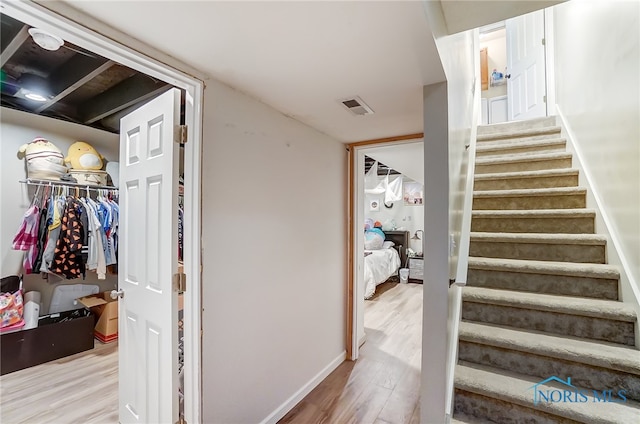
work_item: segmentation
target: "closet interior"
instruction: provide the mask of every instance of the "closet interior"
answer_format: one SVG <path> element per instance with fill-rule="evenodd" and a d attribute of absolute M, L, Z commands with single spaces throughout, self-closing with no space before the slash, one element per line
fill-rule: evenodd
<path fill-rule="evenodd" d="M 118 249 L 126 241 L 119 238 L 118 227 L 122 218 L 119 207 L 120 118 L 172 88 L 170 85 L 62 40 L 57 46 L 43 45 L 41 31 L 2 13 L 1 18 L 2 42 L 2 145 L 0 189 L 3 197 L 0 232 L 0 276 L 2 280 L 0 299 L 1 326 L 0 331 L 0 375 L 24 371 L 31 367 L 92 349 L 100 349 L 118 343 Z M 181 147 L 179 162 L 178 228 L 171 229 L 178 234 L 178 261 L 183 260 L 183 151 Z M 184 358 L 182 293 L 178 296 L 178 369 L 181 383 L 178 394 L 182 411 L 182 377 Z"/>

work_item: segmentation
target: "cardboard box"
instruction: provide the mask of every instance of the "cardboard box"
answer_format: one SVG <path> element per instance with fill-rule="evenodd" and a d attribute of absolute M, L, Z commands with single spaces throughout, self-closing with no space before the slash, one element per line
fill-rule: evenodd
<path fill-rule="evenodd" d="M 86 296 L 76 300 L 83 305 L 96 315 L 97 321 L 94 330 L 95 337 L 102 342 L 105 343 L 117 340 L 118 336 L 118 300 L 111 298 L 109 290 L 95 295 Z"/>
<path fill-rule="evenodd" d="M 6 374 L 78 353 L 94 348 L 94 315 L 85 309 L 80 309 L 72 311 L 61 312 L 40 317 L 38 327 L 30 329 L 0 335 L 0 375 Z"/>

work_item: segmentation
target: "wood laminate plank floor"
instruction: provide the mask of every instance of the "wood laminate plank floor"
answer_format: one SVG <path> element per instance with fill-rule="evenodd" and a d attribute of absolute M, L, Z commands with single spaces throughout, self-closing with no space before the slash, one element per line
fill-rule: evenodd
<path fill-rule="evenodd" d="M 419 424 L 418 404 L 420 381 L 422 315 L 422 284 L 407 284 L 385 283 L 378 286 L 376 295 L 365 303 L 365 328 L 367 340 L 360 350 L 360 357 L 357 362 L 345 361 L 279 422 L 303 424 L 321 423 L 342 424 L 350 423 L 369 424 Z M 118 422 L 118 356 L 117 343 L 102 345 L 98 343 L 96 349 L 5 375 L 0 377 L 0 424 L 70 424 L 83 423 L 110 424 Z"/>
<path fill-rule="evenodd" d="M 15 372 L 0 377 L 0 423 L 5 424 L 71 424 L 82 423 L 109 424 L 118 422 L 118 357 L 117 342 L 106 344 L 97 343 L 93 350 L 81 353 Z"/>
<path fill-rule="evenodd" d="M 373 299 L 365 301 L 365 331 L 368 338 L 360 350 L 360 358 L 356 362 L 345 361 L 278 423 L 281 424 L 317 424 L 321 423 L 340 424 L 354 423 L 363 424 L 419 424 L 419 409 L 418 405 L 420 384 L 422 326 L 422 300 L 423 286 L 419 284 L 384 283 L 378 287 Z"/>

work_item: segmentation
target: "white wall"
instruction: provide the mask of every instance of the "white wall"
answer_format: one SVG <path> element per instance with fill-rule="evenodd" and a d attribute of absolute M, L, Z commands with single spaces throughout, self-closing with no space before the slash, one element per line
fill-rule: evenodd
<path fill-rule="evenodd" d="M 24 213 L 29 206 L 34 191 L 18 181 L 27 178 L 25 160 L 18 157 L 18 150 L 20 146 L 31 141 L 37 137 L 43 137 L 54 143 L 66 155 L 69 146 L 76 141 L 85 141 L 90 143 L 108 160 L 117 160 L 119 147 L 119 135 L 88 127 L 2 107 L 0 131 L 2 142 L 2 149 L 0 149 L 0 199 L 2 199 L 0 210 L 0 276 L 23 274 L 22 264 L 23 252 L 11 250 L 11 245 Z M 103 291 L 115 288 L 117 284 L 117 275 L 108 275 L 106 280 L 97 280 L 95 273 L 88 271 L 86 279 L 65 280 L 50 274 L 48 282 L 36 274 L 24 276 L 24 291 L 41 291 L 43 308 L 41 314 L 47 313 L 53 289 L 60 284 L 98 284 Z"/>
<path fill-rule="evenodd" d="M 205 89 L 202 205 L 203 209 L 202 243 L 203 247 L 203 421 L 210 423 L 257 423 L 267 419 L 274 421 L 295 404 L 294 396 L 324 370 L 328 371 L 341 362 L 345 351 L 346 223 L 346 187 L 347 153 L 344 145 L 218 82 L 208 81 Z"/>
<path fill-rule="evenodd" d="M 630 278 L 637 288 L 640 281 L 640 49 L 640 4 L 636 1 L 574 1 L 554 7 L 556 101 L 560 112 L 573 133 L 576 147 L 580 152 L 583 167 L 590 174 L 593 191 L 600 197 L 601 205 L 612 227 L 613 237 L 617 239 L 629 266 Z"/>
<path fill-rule="evenodd" d="M 479 85 L 479 47 L 477 31 L 468 31 L 448 36 L 440 2 L 425 2 L 425 8 L 434 36 L 447 81 L 443 83 L 430 85 L 424 88 L 425 198 L 430 200 L 425 204 L 425 290 L 423 305 L 422 383 L 421 396 L 421 422 L 445 422 L 447 382 L 447 339 L 458 335 L 447 333 L 448 309 L 448 280 L 453 277 L 457 264 L 457 246 L 453 258 L 449 258 L 449 235 L 453 234 L 458 247 L 462 222 L 468 157 L 465 145 L 469 144 L 472 128 L 476 123 L 473 118 L 474 103 L 481 100 L 475 97 L 475 79 Z"/>

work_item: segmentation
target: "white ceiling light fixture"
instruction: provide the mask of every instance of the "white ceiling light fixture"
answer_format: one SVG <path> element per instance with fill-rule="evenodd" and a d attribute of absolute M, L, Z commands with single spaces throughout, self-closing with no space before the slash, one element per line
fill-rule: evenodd
<path fill-rule="evenodd" d="M 363 100 L 357 96 L 356 96 L 338 101 L 353 114 L 361 116 L 373 114 L 375 112 L 366 104 L 365 104 Z"/>
<path fill-rule="evenodd" d="M 59 37 L 39 29 L 35 28 L 30 28 L 28 31 L 35 43 L 41 47 L 46 50 L 53 51 L 57 50 L 64 45 L 64 40 Z"/>

